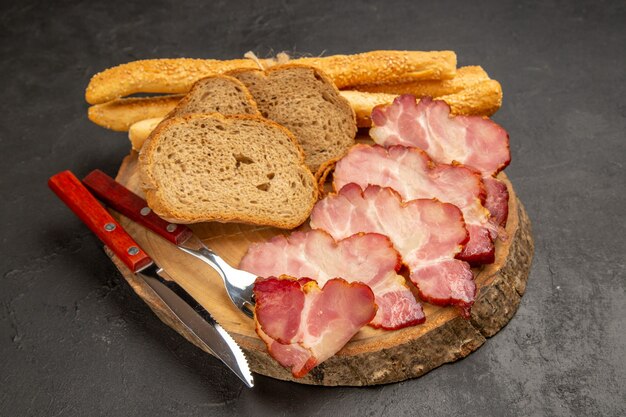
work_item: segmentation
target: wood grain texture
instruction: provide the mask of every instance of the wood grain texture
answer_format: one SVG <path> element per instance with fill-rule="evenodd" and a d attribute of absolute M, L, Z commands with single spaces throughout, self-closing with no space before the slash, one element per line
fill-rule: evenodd
<path fill-rule="evenodd" d="M 496 262 L 476 270 L 477 296 L 470 320 L 461 319 L 456 309 L 438 307 L 425 303 L 424 308 L 427 319 L 425 324 L 394 331 L 377 330 L 367 327 L 360 331 L 338 354 L 319 365 L 304 378 L 295 380 L 289 371 L 283 368 L 268 355 L 265 346 L 255 333 L 253 321 L 235 308 L 228 299 L 220 279 L 208 266 L 184 254 L 165 240 L 122 217 L 120 222 L 147 252 L 182 286 L 215 317 L 240 345 L 246 354 L 253 372 L 280 379 L 307 384 L 360 386 L 389 383 L 419 376 L 445 363 L 463 358 L 479 347 L 506 324 L 516 312 L 525 289 L 534 249 L 529 220 L 508 179 L 502 172 L 499 177 L 508 185 L 510 196 L 507 230 L 508 240 L 496 242 Z M 251 242 L 262 241 L 285 231 L 272 228 L 237 224 L 204 223 L 191 226 L 195 233 L 208 245 L 232 265 L 237 265 Z M 165 310 L 151 290 L 139 280 L 113 256 L 114 262 L 134 290 L 167 325 L 173 328 L 191 342 L 198 345 L 193 336 L 185 332 Z M 124 160 L 116 179 L 140 195 L 139 179 L 136 173 L 136 154 L 132 154 Z"/>

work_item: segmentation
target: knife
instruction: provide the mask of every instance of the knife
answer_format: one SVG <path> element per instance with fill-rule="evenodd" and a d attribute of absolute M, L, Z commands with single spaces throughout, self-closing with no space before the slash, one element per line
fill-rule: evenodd
<path fill-rule="evenodd" d="M 169 278 L 166 272 L 155 263 L 139 246 L 134 240 L 70 171 L 64 171 L 51 177 L 48 182 L 49 186 L 57 195 L 100 239 L 127 267 L 147 284 L 161 300 L 184 328 L 197 337 L 203 348 L 219 359 L 245 383 L 250 389 L 254 384 L 246 359 L 240 348 L 228 333 L 185 290 Z M 184 230 L 178 234 L 184 237 Z"/>
<path fill-rule="evenodd" d="M 249 317 L 253 319 L 253 286 L 257 276 L 248 272 L 234 268 L 221 258 L 194 235 L 191 229 L 184 225 L 170 223 L 161 218 L 148 207 L 146 201 L 100 170 L 94 170 L 85 177 L 82 181 L 92 194 L 109 206 L 135 222 L 146 227 L 177 246 L 182 251 L 195 257 L 212 267 L 223 280 L 227 293 L 233 304 Z"/>

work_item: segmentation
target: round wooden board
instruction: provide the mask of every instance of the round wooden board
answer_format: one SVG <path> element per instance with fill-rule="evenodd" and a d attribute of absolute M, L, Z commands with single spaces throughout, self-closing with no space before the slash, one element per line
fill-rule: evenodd
<path fill-rule="evenodd" d="M 304 378 L 296 379 L 268 355 L 265 345 L 256 335 L 253 321 L 234 307 L 228 298 L 220 278 L 210 267 L 180 251 L 170 243 L 123 217 L 121 223 L 147 253 L 220 322 L 244 350 L 252 371 L 267 376 L 301 383 L 332 386 L 341 385 L 359 386 L 389 383 L 417 377 L 444 363 L 463 358 L 483 344 L 486 339 L 500 330 L 514 315 L 524 292 L 534 251 L 530 222 L 507 177 L 502 172 L 498 177 L 507 184 L 510 196 L 507 230 L 508 240 L 496 242 L 496 262 L 475 271 L 478 293 L 469 321 L 460 317 L 457 310 L 451 307 L 443 308 L 423 303 L 427 319 L 424 324 L 394 331 L 383 331 L 365 327 L 337 354 L 315 368 Z M 289 233 L 279 229 L 239 224 L 204 223 L 191 226 L 197 236 L 233 266 L 237 266 L 251 242 L 264 241 L 279 233 Z M 194 336 L 178 325 L 149 287 L 128 270 L 119 260 L 109 253 L 118 268 L 134 290 L 164 322 L 194 344 L 200 346 Z M 142 196 L 136 167 L 137 159 L 135 152 L 124 159 L 116 180 Z"/>

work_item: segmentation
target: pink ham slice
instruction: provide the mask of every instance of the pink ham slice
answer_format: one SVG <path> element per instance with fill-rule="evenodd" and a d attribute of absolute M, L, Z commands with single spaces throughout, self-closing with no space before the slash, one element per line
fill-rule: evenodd
<path fill-rule="evenodd" d="M 454 162 L 460 163 L 481 173 L 484 178 L 487 196 L 485 206 L 490 212 L 494 224 L 504 228 L 508 214 L 508 192 L 505 185 L 493 177 L 510 163 L 509 135 L 503 128 L 489 119 L 478 116 L 450 116 L 450 106 L 442 100 L 433 101 L 429 96 L 418 100 L 412 95 L 403 95 L 396 98 L 392 104 L 375 107 L 372 113 L 373 127 L 370 131 L 370 135 L 377 144 L 387 147 L 397 145 L 410 146 L 422 149 L 436 162 L 450 164 Z"/>
<path fill-rule="evenodd" d="M 506 184 L 495 178 L 488 178 L 484 177 L 483 181 L 486 191 L 486 199 L 484 205 L 491 215 L 490 222 L 500 228 L 500 234 L 506 225 L 508 217 L 508 210 L 509 194 Z"/>
<path fill-rule="evenodd" d="M 360 281 L 370 286 L 375 295 L 378 311 L 370 326 L 388 329 L 397 329 L 425 322 L 425 317 L 421 306 L 416 300 L 402 276 L 397 274 L 401 266 L 400 254 L 394 249 L 390 239 L 380 234 L 357 234 L 337 242 L 327 233 L 321 230 L 313 230 L 306 232 L 295 232 L 288 236 L 279 235 L 268 241 L 251 245 L 238 267 L 261 277 L 277 276 L 283 274 L 298 277 L 307 277 L 315 279 L 322 286 L 333 277 L 341 277 L 350 282 Z"/>
<path fill-rule="evenodd" d="M 333 174 L 335 191 L 354 181 L 364 190 L 369 184 L 392 188 L 402 196 L 403 200 L 426 199 L 434 198 L 455 205 L 462 211 L 470 239 L 458 258 L 473 263 L 489 263 L 494 261 L 494 246 L 490 234 L 496 232 L 497 228 L 489 222 L 489 212 L 482 204 L 485 198 L 485 190 L 480 175 L 466 167 L 434 163 L 425 152 L 418 149 L 401 146 L 392 146 L 386 149 L 380 146 L 372 146 L 357 144 L 337 163 Z"/>
<path fill-rule="evenodd" d="M 510 162 L 509 138 L 507 132 L 500 126 L 489 119 L 478 116 L 450 116 L 450 106 L 442 100 L 433 101 L 429 96 L 417 101 L 413 95 L 403 95 L 396 98 L 392 104 L 384 106 L 376 106 L 372 112 L 372 120 L 375 126 L 370 131 L 370 135 L 377 144 L 387 147 L 397 145 L 417 147 L 425 151 L 435 161 L 441 163 L 451 163 L 455 161 L 478 171 L 484 176 L 493 176 L 506 167 Z"/>
<path fill-rule="evenodd" d="M 421 298 L 434 304 L 459 306 L 465 317 L 469 317 L 470 308 L 474 301 L 476 289 L 472 274 L 468 263 L 454 258 L 468 238 L 467 232 L 461 211 L 454 205 L 426 199 L 413 200 L 403 203 L 399 194 L 392 189 L 369 185 L 364 191 L 355 183 L 345 185 L 337 194 L 331 194 L 318 202 L 314 208 L 311 217 L 311 228 L 327 230 L 335 239 L 341 239 L 359 232 L 372 232 L 384 234 L 389 237 L 411 271 L 411 279 L 417 287 Z"/>
<path fill-rule="evenodd" d="M 297 280 L 284 276 L 258 279 L 253 289 L 256 301 L 255 312 L 255 319 L 257 334 L 266 344 L 270 355 L 282 365 L 290 369 L 294 377 L 299 378 L 304 376 L 313 368 L 336 353 L 364 326 L 376 315 L 376 306 L 373 293 L 369 287 L 361 283 L 349 283 L 339 278 L 328 280 L 321 290 L 315 281 L 306 278 Z"/>

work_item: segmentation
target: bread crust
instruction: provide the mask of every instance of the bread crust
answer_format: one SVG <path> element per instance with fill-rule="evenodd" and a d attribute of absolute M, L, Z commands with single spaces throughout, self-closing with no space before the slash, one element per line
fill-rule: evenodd
<path fill-rule="evenodd" d="M 277 123 L 255 115 L 230 115 L 226 116 L 219 113 L 209 113 L 205 114 L 191 114 L 169 118 L 158 125 L 144 144 L 139 155 L 139 171 L 142 187 L 145 193 L 148 206 L 161 217 L 171 222 L 184 223 L 193 223 L 211 221 L 244 223 L 258 225 L 266 225 L 286 229 L 295 228 L 307 220 L 314 205 L 318 198 L 318 191 L 315 179 L 304 163 L 304 154 L 298 142 L 290 131 Z M 274 218 L 263 218 L 245 214 L 221 212 L 208 215 L 204 214 L 178 212 L 165 205 L 160 195 L 159 184 L 152 174 L 153 154 L 157 146 L 161 133 L 173 124 L 186 122 L 205 118 L 214 118 L 226 121 L 235 120 L 253 120 L 270 125 L 281 132 L 291 141 L 298 153 L 298 166 L 302 174 L 308 177 L 312 186 L 312 190 L 309 200 L 300 216 L 289 222 Z"/>
<path fill-rule="evenodd" d="M 226 60 L 178 58 L 179 59 L 157 59 L 136 61 L 112 67 L 94 75 L 88 84 L 85 95 L 86 101 L 91 104 L 99 104 L 137 93 L 186 93 L 195 81 L 206 76 L 225 73 L 235 69 L 269 68 L 277 62 L 273 59 L 263 59 L 259 60 L 243 59 Z M 456 54 L 451 51 L 390 51 L 373 51 L 352 55 L 336 55 L 325 57 L 314 57 L 294 59 L 290 62 L 313 66 L 322 70 L 331 78 L 339 89 L 357 85 L 385 83 L 432 79 L 449 79 L 454 77 L 456 70 Z"/>
<path fill-rule="evenodd" d="M 328 176 L 333 172 L 338 161 L 344 157 L 345 153 L 338 157 L 329 160 L 320 166 L 314 175 L 317 184 L 318 190 L 318 195 L 320 199 L 325 197 L 329 192 L 325 187 L 327 180 Z"/>

